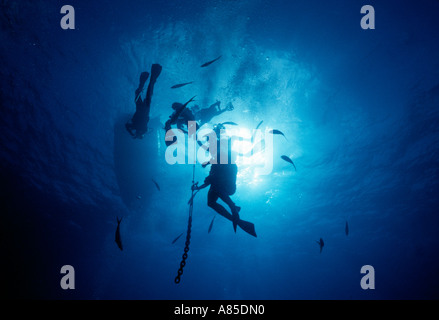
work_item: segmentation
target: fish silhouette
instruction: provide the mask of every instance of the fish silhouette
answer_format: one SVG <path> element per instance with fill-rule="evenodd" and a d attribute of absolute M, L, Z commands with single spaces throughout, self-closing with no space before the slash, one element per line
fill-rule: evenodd
<path fill-rule="evenodd" d="M 285 139 L 287 140 L 287 139 L 284 134 L 284 133 L 279 130 L 275 129 L 273 129 L 268 132 L 271 133 L 275 135 L 280 135 L 284 136 Z"/>
<path fill-rule="evenodd" d="M 219 57 L 211 61 L 207 62 L 200 66 L 202 67 L 206 67 L 218 60 L 223 56 L 220 55 Z"/>
<path fill-rule="evenodd" d="M 263 122 L 263 120 L 261 120 L 257 126 L 255 130 L 256 131 L 257 131 Z M 253 146 L 255 135 L 256 133 L 252 135 L 251 139 L 251 143 Z"/>
<path fill-rule="evenodd" d="M 345 234 L 348 235 L 349 233 L 349 228 L 348 223 L 346 220 L 345 229 Z"/>
<path fill-rule="evenodd" d="M 122 252 L 123 248 L 120 233 L 120 224 L 122 220 L 122 217 L 120 220 L 117 216 L 117 223 L 118 223 L 115 235 L 115 241 Z"/>
<path fill-rule="evenodd" d="M 322 249 L 324 245 L 324 242 L 322 238 L 321 237 L 319 241 L 315 241 L 319 244 L 320 248 L 320 254 L 322 251 Z"/>
<path fill-rule="evenodd" d="M 155 185 L 158 190 L 159 191 L 160 191 L 160 187 L 157 182 L 153 179 L 151 179 L 152 181 Z"/>
<path fill-rule="evenodd" d="M 216 216 L 214 216 L 212 220 L 208 229 L 208 233 L 210 233 L 212 229 L 214 221 L 214 220 Z"/>
<path fill-rule="evenodd" d="M 178 84 L 177 84 L 171 87 L 171 89 L 174 89 L 182 87 L 193 83 L 193 81 L 191 82 L 184 83 Z"/>
<path fill-rule="evenodd" d="M 294 167 L 296 171 L 297 171 L 296 167 L 293 162 L 288 156 L 284 155 L 282 155 L 281 158 L 287 162 L 291 163 Z"/>
<path fill-rule="evenodd" d="M 169 120 L 167 122 L 171 123 L 175 123 L 175 122 L 186 107 L 190 102 L 194 101 L 194 98 L 197 96 L 194 96 L 177 110 L 171 115 Z"/>
<path fill-rule="evenodd" d="M 238 124 L 234 122 L 230 121 L 228 121 L 221 124 L 224 125 L 231 125 L 238 126 Z"/>
<path fill-rule="evenodd" d="M 173 245 L 183 234 L 182 232 L 180 235 L 175 238 L 172 242 Z"/>

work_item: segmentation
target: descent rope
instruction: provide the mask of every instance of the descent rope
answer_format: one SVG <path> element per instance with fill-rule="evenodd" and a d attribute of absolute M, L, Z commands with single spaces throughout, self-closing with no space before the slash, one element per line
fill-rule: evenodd
<path fill-rule="evenodd" d="M 176 284 L 180 283 L 180 278 L 183 273 L 183 268 L 184 268 L 186 264 L 186 260 L 188 256 L 189 246 L 190 244 L 191 232 L 192 218 L 193 204 L 190 205 L 189 213 L 188 226 L 186 239 L 184 251 L 181 262 L 180 263 L 180 267 L 178 270 L 178 274 L 174 280 Z"/>
<path fill-rule="evenodd" d="M 183 273 L 183 268 L 185 267 L 186 263 L 186 259 L 188 258 L 188 254 L 191 236 L 192 217 L 194 192 L 193 188 L 191 188 L 192 192 L 192 196 L 191 198 L 189 211 L 188 226 L 186 239 L 184 251 L 181 262 L 180 263 L 180 268 L 178 269 L 178 273 L 174 281 L 177 284 L 179 284 L 181 279 L 180 279 Z M 196 160 L 195 162 L 196 150 L 196 135 L 194 138 L 194 160 L 193 169 L 192 186 L 194 186 L 195 182 L 195 166 Z"/>

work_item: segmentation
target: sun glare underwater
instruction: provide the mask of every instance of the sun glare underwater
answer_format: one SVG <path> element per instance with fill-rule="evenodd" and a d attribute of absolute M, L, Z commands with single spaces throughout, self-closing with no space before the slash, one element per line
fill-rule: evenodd
<path fill-rule="evenodd" d="M 439 299 L 439 196 L 439 3 L 435 1 L 353 1 L 219 0 L 73 1 L 75 29 L 62 28 L 64 1 L 4 1 L 0 2 L 1 40 L 1 86 L 2 268 L 6 278 L 3 288 L 8 298 L 69 299 L 213 299 L 287 300 L 300 299 Z M 227 137 L 240 136 L 230 144 L 237 164 L 236 191 L 230 197 L 236 207 L 224 206 L 233 219 L 239 211 L 238 227 L 211 208 L 209 187 L 192 192 L 192 183 L 203 184 L 211 167 L 201 165 L 211 158 L 188 133 L 181 133 L 185 153 L 175 165 L 165 157 L 181 155 L 167 147 L 165 126 L 173 112 L 173 103 L 184 103 L 195 97 L 184 110 L 212 108 L 223 111 L 198 128 L 207 132 L 222 123 Z M 126 127 L 136 110 L 135 96 L 140 93 L 142 102 L 155 73 L 150 71 L 155 63 L 163 67 L 154 85 L 149 114 L 148 129 L 140 139 L 133 139 Z M 75 290 L 61 288 L 61 269 L 66 264 L 75 268 Z M 374 6 L 374 29 L 362 29 L 363 5 Z M 191 233 L 184 269 L 178 284 L 174 282 L 184 253 L 190 213 Z M 374 267 L 373 287 L 365 288 L 363 266 Z M 136 91 L 144 71 L 150 73 L 143 90 Z M 245 231 L 245 221 L 254 224 L 256 237 Z"/>

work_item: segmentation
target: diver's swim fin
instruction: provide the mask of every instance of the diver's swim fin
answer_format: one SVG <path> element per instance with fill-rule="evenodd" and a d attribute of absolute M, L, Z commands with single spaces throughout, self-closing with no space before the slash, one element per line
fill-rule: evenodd
<path fill-rule="evenodd" d="M 239 213 L 241 209 L 241 207 L 237 206 L 235 206 L 235 212 L 232 212 L 232 217 L 233 227 L 236 234 L 236 230 L 238 223 L 239 219 L 240 221 Z"/>
<path fill-rule="evenodd" d="M 159 64 L 153 64 L 151 68 L 151 82 L 155 82 L 156 80 L 159 76 L 162 70 L 162 66 Z"/>
<path fill-rule="evenodd" d="M 246 232 L 255 237 L 257 237 L 255 230 L 254 224 L 250 222 L 246 221 L 240 219 L 237 224 L 238 224 L 239 227 Z"/>

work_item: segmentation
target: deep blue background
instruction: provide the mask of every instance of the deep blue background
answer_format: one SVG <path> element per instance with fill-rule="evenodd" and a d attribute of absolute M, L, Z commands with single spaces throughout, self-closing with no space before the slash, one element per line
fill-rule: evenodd
<path fill-rule="evenodd" d="M 435 299 L 439 297 L 438 219 L 439 99 L 439 3 L 435 1 L 257 1 L 206 0 L 192 1 L 1 1 L 1 92 L 1 213 L 2 291 L 9 298 L 104 299 Z M 192 166 L 182 165 L 171 166 L 165 163 L 162 125 L 171 113 L 171 103 L 187 101 L 194 94 L 203 107 L 221 99 L 223 106 L 232 101 L 236 109 L 214 120 L 235 122 L 251 130 L 263 119 L 264 125 L 284 131 L 287 141 L 277 135 L 274 140 L 274 166 L 272 174 L 254 179 L 252 167 L 241 166 L 235 200 L 242 208 L 241 217 L 255 223 L 258 239 L 239 231 L 235 234 L 229 221 L 217 216 L 211 234 L 206 233 L 214 212 L 206 205 L 206 190 L 196 197 L 189 257 L 180 285 L 173 284 L 183 251 L 184 235 L 172 246 L 172 239 L 186 230 Z M 133 95 L 141 71 L 149 71 L 151 63 L 160 63 L 164 69 L 156 85 L 151 110 L 151 132 L 144 140 L 132 140 L 122 126 L 134 111 Z M 76 290 L 64 291 L 59 287 L 61 265 L 72 264 L 76 272 Z M 76 30 L 62 30 L 60 9 L 65 3 L 75 6 Z M 375 6 L 376 30 L 362 30 L 360 8 L 367 3 Z M 376 271 L 376 290 L 362 290 L 360 268 L 369 263 Z M 116 216 L 124 216 L 121 228 L 124 249 L 121 253 L 114 242 Z M 297 172 L 279 158 L 283 153 L 293 157 Z M 199 65 L 222 54 L 221 60 L 201 70 Z M 202 181 L 208 172 L 197 165 L 196 179 Z M 173 84 L 190 81 L 195 84 L 171 91 Z M 323 238 L 326 245 L 320 255 L 316 239 Z M 351 229 L 348 237 L 344 232 L 346 219 Z M 156 190 L 151 177 L 160 183 L 161 191 Z"/>

